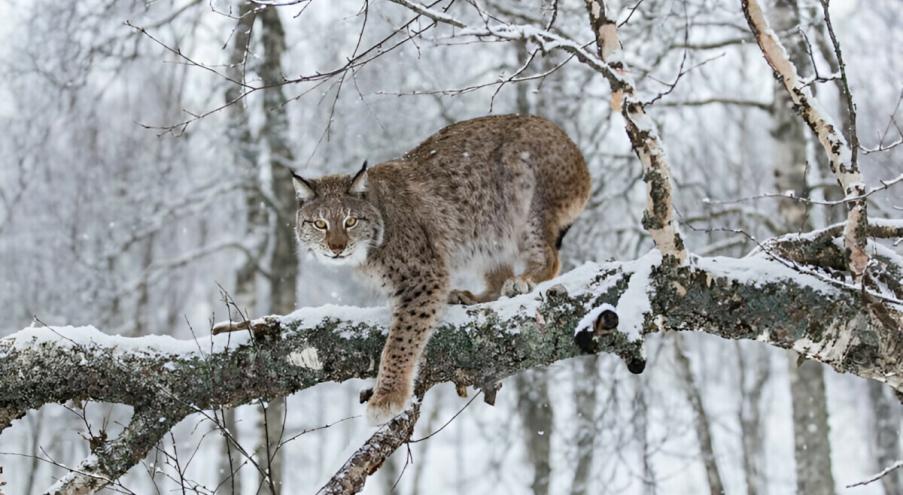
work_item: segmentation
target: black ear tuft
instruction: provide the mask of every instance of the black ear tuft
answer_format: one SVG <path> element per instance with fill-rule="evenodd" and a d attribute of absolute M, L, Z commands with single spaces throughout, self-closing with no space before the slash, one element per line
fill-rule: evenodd
<path fill-rule="evenodd" d="M 296 196 L 299 202 L 302 202 L 310 199 L 316 196 L 316 191 L 314 185 L 309 181 L 292 171 L 293 183 Z"/>
<path fill-rule="evenodd" d="M 348 192 L 351 193 L 362 193 L 366 192 L 367 186 L 367 173 L 368 161 L 365 160 L 361 168 L 353 177 Z"/>

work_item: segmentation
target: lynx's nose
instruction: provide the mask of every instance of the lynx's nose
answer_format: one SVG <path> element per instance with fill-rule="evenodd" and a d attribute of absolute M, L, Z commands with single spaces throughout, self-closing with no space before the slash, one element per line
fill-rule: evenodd
<path fill-rule="evenodd" d="M 346 243 L 334 242 L 329 242 L 328 245 L 329 249 L 335 254 L 338 255 L 342 253 L 345 249 L 347 245 Z"/>

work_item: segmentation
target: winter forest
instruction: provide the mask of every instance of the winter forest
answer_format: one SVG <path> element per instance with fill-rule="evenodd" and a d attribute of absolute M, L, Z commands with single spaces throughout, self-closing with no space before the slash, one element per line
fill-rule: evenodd
<path fill-rule="evenodd" d="M 542 494 L 804 494 L 903 495 L 903 145 L 903 4 L 898 0 L 173 0 L 1 0 L 0 5 L 0 355 L 0 494 Z M 416 397 L 403 414 L 380 426 L 370 426 L 363 401 L 373 383 L 390 320 L 389 299 L 346 267 L 324 266 L 296 241 L 293 177 L 344 174 L 400 156 L 443 127 L 475 117 L 518 113 L 543 116 L 563 128 L 583 153 L 593 180 L 590 201 L 562 242 L 561 275 L 520 296 L 444 308 L 420 366 Z"/>

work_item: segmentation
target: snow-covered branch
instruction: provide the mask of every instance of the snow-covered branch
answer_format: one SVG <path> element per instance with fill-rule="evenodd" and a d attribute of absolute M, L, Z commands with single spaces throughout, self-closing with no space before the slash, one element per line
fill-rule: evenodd
<path fill-rule="evenodd" d="M 449 307 L 427 350 L 418 389 L 422 392 L 434 384 L 445 382 L 494 390 L 498 381 L 522 371 L 591 352 L 617 353 L 634 372 L 643 370 L 642 336 L 664 330 L 698 330 L 732 339 L 752 339 L 795 351 L 842 371 L 882 382 L 903 393 L 903 314 L 899 306 L 878 299 L 861 297 L 855 289 L 834 285 L 816 274 L 802 273 L 762 250 L 744 259 L 690 257 L 685 264 L 654 251 L 636 261 L 585 265 L 539 287 L 529 294 L 488 304 Z M 69 400 L 90 400 L 132 405 L 135 411 L 130 424 L 118 438 L 100 442 L 91 455 L 55 486 L 56 493 L 92 493 L 133 467 L 173 425 L 195 412 L 284 396 L 323 382 L 372 377 L 377 368 L 388 319 L 387 309 L 328 306 L 254 320 L 243 330 L 186 341 L 164 336 L 129 338 L 107 335 L 91 327 L 32 327 L 0 340 L 0 429 L 4 429 L 29 410 Z M 786 246 L 791 253 L 801 238 L 793 236 L 774 240 L 770 246 Z"/>

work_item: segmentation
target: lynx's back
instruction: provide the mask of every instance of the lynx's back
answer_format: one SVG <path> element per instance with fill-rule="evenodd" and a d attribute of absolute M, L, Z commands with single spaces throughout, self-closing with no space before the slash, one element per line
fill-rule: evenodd
<path fill-rule="evenodd" d="M 479 118 L 454 124 L 439 131 L 400 159 L 376 166 L 368 172 L 370 192 L 378 204 L 428 232 L 451 270 L 485 271 L 506 263 L 514 263 L 525 249 L 548 243 L 555 247 L 560 237 L 584 207 L 590 192 L 590 177 L 582 155 L 577 147 L 560 128 L 548 120 L 534 116 L 505 115 Z M 386 242 L 396 233 L 387 224 Z M 556 252 L 554 272 L 558 270 Z M 537 235 L 527 235 L 538 229 Z"/>

